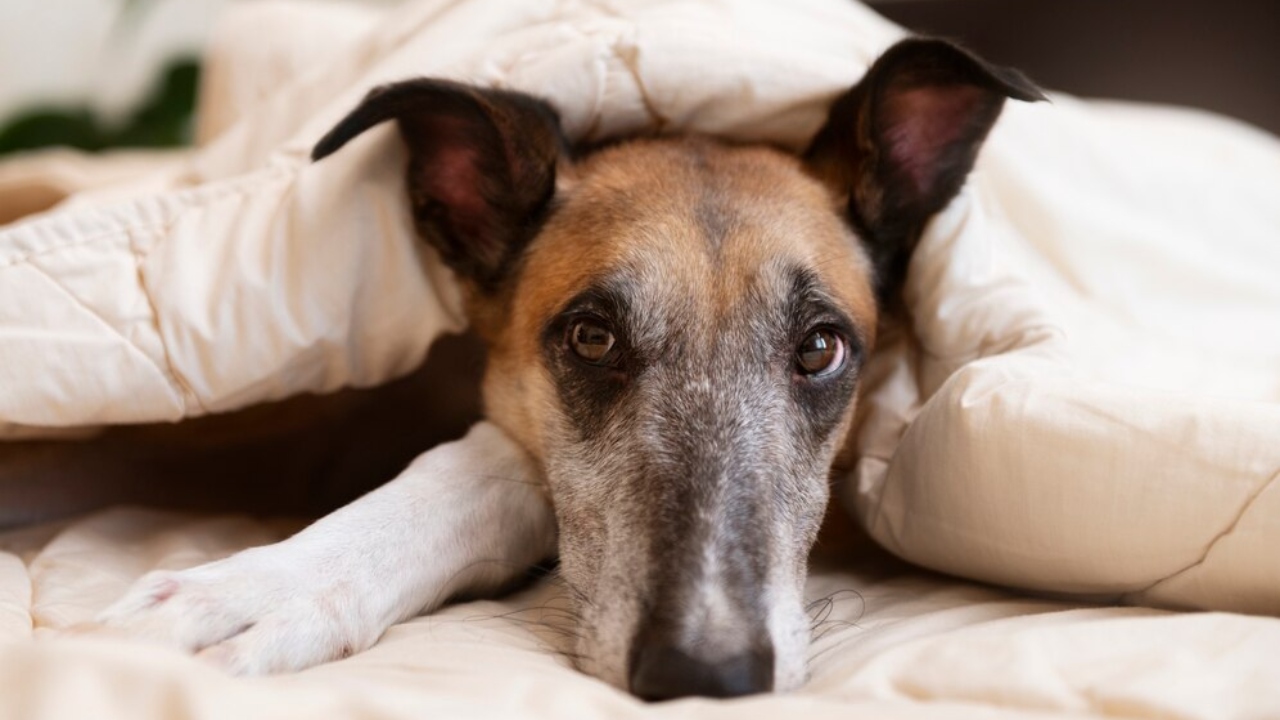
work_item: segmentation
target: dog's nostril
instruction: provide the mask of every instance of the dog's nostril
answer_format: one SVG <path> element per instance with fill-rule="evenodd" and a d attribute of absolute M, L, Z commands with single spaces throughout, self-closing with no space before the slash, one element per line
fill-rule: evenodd
<path fill-rule="evenodd" d="M 660 701 L 693 696 L 725 698 L 771 691 L 773 686 L 774 652 L 768 647 L 751 651 L 716 662 L 700 660 L 673 646 L 651 644 L 640 647 L 634 654 L 629 680 L 631 692 L 639 698 L 649 701 Z"/>

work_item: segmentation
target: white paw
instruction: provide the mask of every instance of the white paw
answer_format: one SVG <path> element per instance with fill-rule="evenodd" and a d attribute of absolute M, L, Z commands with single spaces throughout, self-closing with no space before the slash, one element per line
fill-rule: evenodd
<path fill-rule="evenodd" d="M 277 545 L 252 549 L 213 563 L 181 571 L 157 571 L 141 577 L 121 598 L 99 615 L 96 622 L 108 629 L 196 654 L 236 675 L 252 675 L 294 671 L 346 656 L 372 646 L 383 629 L 360 620 L 360 602 L 343 578 L 332 579 Z"/>

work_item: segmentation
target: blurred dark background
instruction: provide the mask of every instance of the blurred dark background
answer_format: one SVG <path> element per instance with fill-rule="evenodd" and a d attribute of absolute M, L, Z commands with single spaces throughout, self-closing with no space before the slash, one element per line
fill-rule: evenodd
<path fill-rule="evenodd" d="M 957 39 L 990 60 L 1020 68 L 1042 86 L 1082 96 L 1190 105 L 1231 115 L 1280 135 L 1280 2 L 1271 0 L 898 0 L 879 0 L 870 3 L 879 13 L 912 30 Z"/>

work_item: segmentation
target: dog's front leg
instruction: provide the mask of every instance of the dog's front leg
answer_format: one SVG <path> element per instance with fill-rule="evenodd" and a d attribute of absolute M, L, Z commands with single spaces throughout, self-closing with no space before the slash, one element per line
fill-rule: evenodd
<path fill-rule="evenodd" d="M 420 456 L 396 479 L 278 544 L 249 549 L 219 561 L 182 571 L 158 571 L 143 577 L 119 600 L 98 616 L 101 624 L 193 652 L 241 675 L 297 670 L 369 648 L 391 624 L 440 605 L 453 594 L 494 590 L 554 553 L 556 538 L 554 517 L 539 476 L 530 458 L 495 426 L 481 422 L 461 441 L 440 446 Z"/>

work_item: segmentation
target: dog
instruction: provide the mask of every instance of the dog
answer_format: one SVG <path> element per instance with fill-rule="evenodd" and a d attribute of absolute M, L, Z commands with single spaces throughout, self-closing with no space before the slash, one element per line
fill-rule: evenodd
<path fill-rule="evenodd" d="M 529 95 L 425 78 L 377 88 L 315 146 L 318 162 L 373 126 L 395 120 L 409 153 L 406 187 L 417 231 L 461 280 L 468 317 L 490 352 L 482 390 L 487 419 L 462 440 L 430 450 L 388 484 L 284 541 L 193 569 L 149 574 L 99 617 L 105 625 L 191 651 L 243 675 L 295 670 L 367 649 L 392 623 L 435 608 L 452 595 L 491 592 L 554 554 L 575 610 L 579 669 L 649 701 L 791 690 L 804 682 L 809 632 L 802 596 L 808 557 L 828 502 L 833 462 L 849 448 L 861 367 L 875 346 L 878 323 L 896 312 L 908 262 L 927 221 L 958 194 L 1006 100 L 1041 101 L 1042 93 L 1018 71 L 996 67 L 945 41 L 913 37 L 889 48 L 858 83 L 834 101 L 824 124 L 801 155 L 696 136 L 637 138 L 585 150 L 570 147 L 552 106 Z"/>

